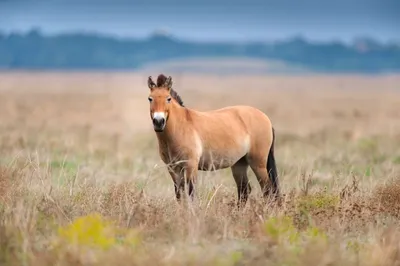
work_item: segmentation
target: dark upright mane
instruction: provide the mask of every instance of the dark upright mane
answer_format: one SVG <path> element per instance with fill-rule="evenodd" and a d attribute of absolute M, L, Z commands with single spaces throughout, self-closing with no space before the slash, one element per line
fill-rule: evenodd
<path fill-rule="evenodd" d="M 180 106 L 184 107 L 183 101 L 179 95 L 175 90 L 171 88 L 171 89 L 170 93 L 172 98 L 173 98 L 177 101 Z M 167 80 L 167 78 L 164 74 L 160 74 L 157 78 L 157 87 L 160 87 L 164 85 Z"/>
<path fill-rule="evenodd" d="M 164 85 L 167 79 L 167 78 L 164 74 L 160 74 L 157 78 L 157 82 L 156 83 L 157 87 L 160 87 Z"/>

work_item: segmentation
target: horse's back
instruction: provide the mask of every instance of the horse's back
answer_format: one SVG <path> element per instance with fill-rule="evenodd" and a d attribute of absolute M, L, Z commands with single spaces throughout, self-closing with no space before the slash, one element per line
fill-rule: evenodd
<path fill-rule="evenodd" d="M 265 130 L 269 131 L 272 127 L 271 122 L 268 116 L 263 112 L 259 109 L 251 106 L 241 105 L 237 105 L 235 106 L 230 106 L 222 108 L 208 112 L 211 116 L 218 117 L 230 117 L 232 123 L 237 123 L 240 121 L 248 132 L 250 134 L 258 128 L 260 130 Z"/>
<path fill-rule="evenodd" d="M 255 107 L 243 105 L 238 105 L 234 106 L 230 106 L 206 112 L 197 112 L 198 121 L 194 120 L 193 123 L 199 122 L 200 125 L 208 128 L 209 129 L 219 129 L 219 131 L 223 131 L 228 130 L 232 135 L 244 133 L 253 137 L 259 134 L 264 134 L 272 133 L 272 126 L 269 117 L 263 112 Z"/>

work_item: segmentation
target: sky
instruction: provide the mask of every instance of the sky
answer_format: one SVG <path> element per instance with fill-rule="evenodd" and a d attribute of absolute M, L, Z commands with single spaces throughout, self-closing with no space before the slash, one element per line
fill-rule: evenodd
<path fill-rule="evenodd" d="M 287 38 L 300 35 L 310 40 L 319 41 L 339 40 L 350 43 L 354 38 L 364 36 L 372 37 L 381 41 L 400 40 L 400 0 L 201 0 L 138 0 L 134 1 L 122 0 L 0 0 L 0 31 L 6 32 L 17 31 L 26 31 L 34 27 L 39 28 L 46 34 L 56 34 L 64 32 L 83 31 L 88 31 L 123 37 L 144 38 L 156 30 L 165 29 L 178 38 L 189 40 L 206 41 L 267 41 Z"/>

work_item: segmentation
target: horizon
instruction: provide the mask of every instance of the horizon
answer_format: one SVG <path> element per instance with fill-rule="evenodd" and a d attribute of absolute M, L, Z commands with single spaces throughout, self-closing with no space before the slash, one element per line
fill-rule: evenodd
<path fill-rule="evenodd" d="M 245 2 L 239 0 L 211 2 L 207 0 L 200 2 L 194 1 L 190 3 L 180 0 L 172 0 L 160 2 L 160 0 L 137 1 L 117 0 L 113 1 L 101 0 L 40 1 L 19 0 L 15 1 L 0 1 L 0 32 L 8 33 L 17 32 L 25 32 L 38 27 L 43 35 L 57 35 L 65 33 L 87 33 L 126 39 L 144 39 L 160 29 L 170 32 L 176 39 L 200 42 L 267 42 L 291 38 L 299 36 L 313 42 L 324 42 L 339 41 L 343 43 L 351 43 L 356 39 L 366 37 L 381 42 L 399 41 L 400 37 L 397 27 L 400 23 L 400 2 L 393 0 L 356 0 L 349 2 L 344 0 L 330 1 L 305 0 L 300 3 L 294 3 L 288 0 L 276 2 L 272 0 L 249 0 Z"/>
<path fill-rule="evenodd" d="M 120 35 L 111 33 L 93 30 L 74 30 L 55 32 L 47 32 L 40 28 L 36 27 L 29 28 L 31 29 L 21 30 L 5 31 L 0 29 L 0 35 L 9 36 L 14 34 L 19 35 L 27 35 L 35 32 L 44 37 L 54 37 L 66 35 L 83 35 L 102 38 L 109 38 L 121 41 L 137 41 L 149 39 L 155 36 L 163 36 L 170 39 L 181 41 L 196 43 L 270 43 L 295 40 L 296 39 L 301 39 L 311 44 L 340 43 L 344 45 L 351 45 L 360 40 L 369 40 L 383 45 L 388 44 L 400 44 L 400 38 L 395 39 L 381 40 L 369 35 L 362 35 L 356 36 L 352 39 L 346 41 L 338 39 L 314 40 L 309 38 L 306 36 L 298 34 L 285 36 L 278 39 L 259 41 L 261 40 L 218 40 L 208 39 L 204 40 L 185 38 L 177 35 L 172 32 L 158 29 L 149 32 L 147 35 L 139 36 Z"/>

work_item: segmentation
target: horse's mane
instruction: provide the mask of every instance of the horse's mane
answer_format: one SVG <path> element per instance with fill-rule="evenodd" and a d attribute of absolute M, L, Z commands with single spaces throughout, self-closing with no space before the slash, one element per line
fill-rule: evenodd
<path fill-rule="evenodd" d="M 171 88 L 171 89 L 170 93 L 172 98 L 173 98 L 177 101 L 180 106 L 184 107 L 184 105 L 183 101 L 179 95 L 175 90 Z M 157 78 L 157 87 L 160 87 L 164 85 L 167 79 L 167 78 L 164 74 L 160 74 Z"/>

